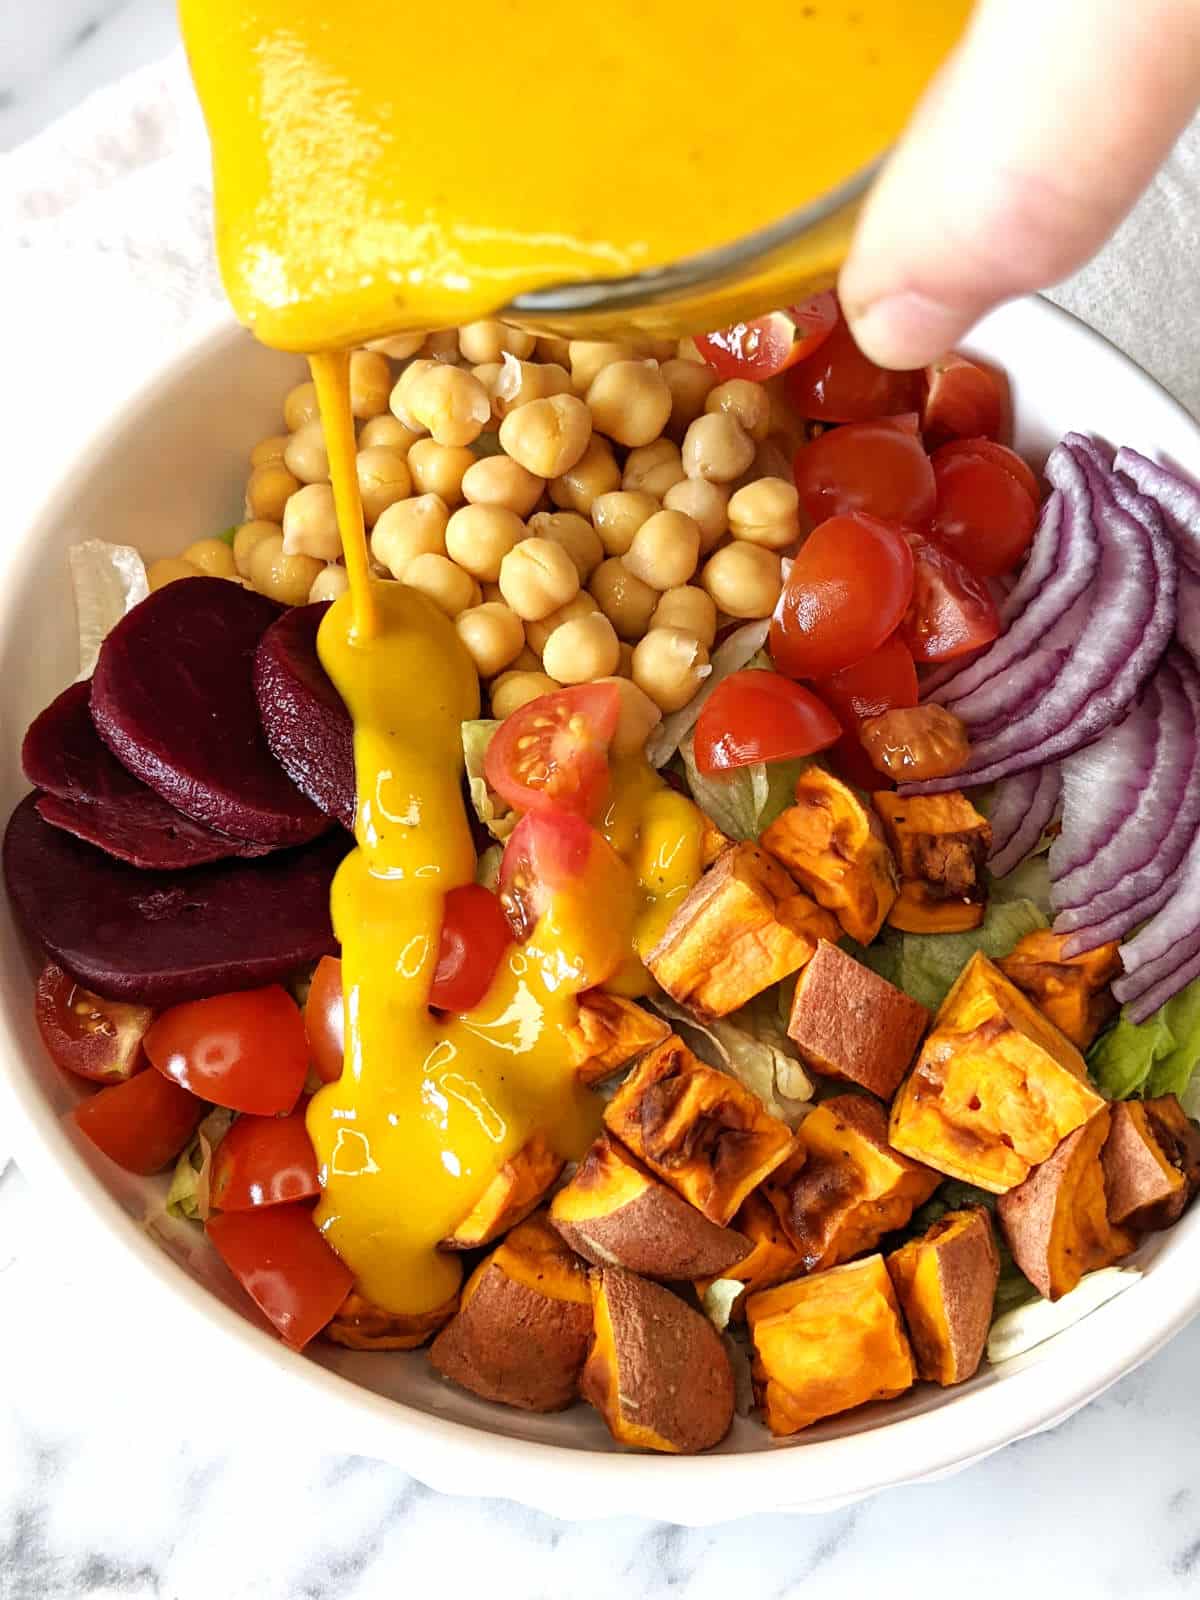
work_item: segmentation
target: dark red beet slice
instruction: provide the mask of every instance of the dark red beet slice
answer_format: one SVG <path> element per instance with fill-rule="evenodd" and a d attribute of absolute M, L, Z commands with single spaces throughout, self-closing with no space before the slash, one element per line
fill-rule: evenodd
<path fill-rule="evenodd" d="M 344 704 L 320 662 L 317 651 L 317 635 L 328 601 L 289 610 L 264 632 L 256 653 L 254 682 L 261 720 L 270 748 L 295 784 L 322 810 L 353 831 L 356 799 L 352 723 Z"/>
<path fill-rule="evenodd" d="M 100 735 L 121 764 L 183 814 L 220 831 L 272 847 L 308 841 L 329 825 L 321 813 L 299 792 L 271 754 L 261 730 L 253 687 L 253 658 L 260 636 L 281 613 L 276 604 L 225 579 L 204 577 L 167 585 L 133 608 L 104 640 L 92 682 L 90 709 Z"/>
<path fill-rule="evenodd" d="M 42 821 L 34 793 L 19 803 L 4 834 L 3 867 L 10 899 L 23 926 L 68 973 L 89 989 L 108 997 L 159 1007 L 275 981 L 337 949 L 329 918 L 329 894 L 332 875 L 350 843 L 339 830 L 301 849 L 279 852 L 255 861 L 234 861 L 177 872 L 145 872 L 126 865 Z"/>
<path fill-rule="evenodd" d="M 75 683 L 58 696 L 31 724 L 22 747 L 22 766 L 29 781 L 44 791 L 36 807 L 44 820 L 141 869 L 175 870 L 237 856 L 249 857 L 264 854 L 270 847 L 228 837 L 184 816 L 121 766 L 97 734 L 89 709 L 89 683 Z"/>

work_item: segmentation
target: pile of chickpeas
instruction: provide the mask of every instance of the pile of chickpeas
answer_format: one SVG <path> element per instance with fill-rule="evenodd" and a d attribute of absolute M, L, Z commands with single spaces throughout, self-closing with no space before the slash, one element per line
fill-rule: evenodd
<path fill-rule="evenodd" d="M 489 692 L 497 718 L 562 685 L 615 680 L 623 694 L 622 743 L 640 745 L 661 716 L 687 704 L 707 676 L 714 637 L 727 621 L 769 617 L 782 587 L 781 558 L 801 537 L 798 497 L 788 469 L 798 426 L 771 385 L 719 380 L 690 341 L 569 341 L 541 337 L 496 320 L 447 331 L 382 340 L 350 355 L 351 406 L 358 425 L 358 478 L 376 571 L 425 592 L 453 621 Z M 243 523 L 230 545 L 209 538 L 150 568 L 151 587 L 200 572 L 232 577 L 285 604 L 333 599 L 347 588 L 314 385 L 306 381 L 290 391 L 284 403 L 285 433 L 262 440 L 252 452 Z"/>

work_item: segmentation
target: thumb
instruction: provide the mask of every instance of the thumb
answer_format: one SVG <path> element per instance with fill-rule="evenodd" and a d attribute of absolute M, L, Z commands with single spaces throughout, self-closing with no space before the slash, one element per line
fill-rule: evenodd
<path fill-rule="evenodd" d="M 863 351 L 885 367 L 910 368 L 924 365 L 954 345 L 980 316 L 1004 299 L 1049 285 L 1081 265 L 1100 247 L 1145 187 L 1200 101 L 1200 2 L 1184 0 L 983 0 L 964 39 L 934 82 L 867 201 L 838 287 L 849 324 Z"/>

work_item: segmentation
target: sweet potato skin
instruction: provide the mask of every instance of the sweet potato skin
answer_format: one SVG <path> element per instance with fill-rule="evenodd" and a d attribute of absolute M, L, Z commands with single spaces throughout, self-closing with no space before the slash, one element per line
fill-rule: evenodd
<path fill-rule="evenodd" d="M 920 1378 L 950 1387 L 973 1376 L 982 1361 L 991 1320 L 1000 1264 L 989 1215 L 983 1207 L 974 1207 L 948 1213 L 919 1238 L 909 1241 L 887 1257 L 887 1266 L 907 1325 Z"/>
<path fill-rule="evenodd" d="M 927 1009 L 836 946 L 823 940 L 798 980 L 787 1030 L 803 1061 L 819 1073 L 852 1083 L 885 1100 L 890 1100 L 907 1071 L 931 1017 Z"/>
<path fill-rule="evenodd" d="M 1113 1224 L 1139 1231 L 1162 1229 L 1175 1223 L 1200 1185 L 1200 1131 L 1187 1117 L 1175 1095 L 1166 1095 L 1142 1101 L 1124 1101 L 1113 1104 L 1109 1132 L 1101 1154 L 1109 1216 Z"/>
<path fill-rule="evenodd" d="M 455 1294 L 441 1305 L 428 1312 L 419 1314 L 392 1313 L 372 1303 L 356 1291 L 351 1291 L 332 1322 L 324 1329 L 324 1336 L 330 1341 L 352 1349 L 367 1351 L 393 1351 L 414 1349 L 426 1344 L 455 1313 L 459 1304 L 459 1293 Z"/>
<path fill-rule="evenodd" d="M 599 990 L 591 990 L 579 997 L 577 1022 L 566 1034 L 565 1045 L 579 1080 L 590 1086 L 604 1081 L 633 1062 L 669 1035 L 669 1025 L 631 1000 Z"/>
<path fill-rule="evenodd" d="M 1119 1008 L 1108 985 L 1122 970 L 1117 942 L 1111 942 L 1072 958 L 1062 952 L 1067 936 L 1057 935 L 1048 929 L 1031 932 L 1019 940 L 1010 955 L 998 961 L 999 969 L 1038 1005 L 1045 1015 L 1081 1050 L 1086 1050 Z"/>
<path fill-rule="evenodd" d="M 467 1250 L 485 1246 L 528 1216 L 557 1179 L 565 1164 L 542 1132 L 537 1131 L 526 1143 L 493 1177 L 480 1199 L 451 1235 L 441 1241 L 439 1247 L 448 1250 Z"/>

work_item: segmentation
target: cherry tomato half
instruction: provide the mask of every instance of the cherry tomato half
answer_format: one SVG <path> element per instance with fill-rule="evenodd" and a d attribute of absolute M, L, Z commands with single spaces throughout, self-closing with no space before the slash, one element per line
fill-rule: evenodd
<path fill-rule="evenodd" d="M 1006 376 L 998 370 L 952 351 L 925 369 L 927 389 L 922 419 L 923 431 L 931 448 L 947 439 L 983 436 L 994 440 L 1000 438 L 1008 429 L 1010 410 L 1009 386 Z"/>
<path fill-rule="evenodd" d="M 909 607 L 913 592 L 913 562 L 908 544 L 898 527 L 861 513 L 832 518 L 815 529 L 801 548 L 791 568 L 771 625 L 768 645 L 776 668 L 794 678 L 824 678 L 871 654 L 893 632 Z"/>
<path fill-rule="evenodd" d="M 694 341 L 700 353 L 723 381 L 736 378 L 762 381 L 778 374 L 814 352 L 829 336 L 837 322 L 839 314 L 836 297 L 828 290 L 801 304 L 790 306 L 748 322 L 740 322 L 727 329 L 696 337 Z"/>
<path fill-rule="evenodd" d="M 487 993 L 505 951 L 512 942 L 512 933 L 499 897 L 481 885 L 469 884 L 450 891 L 445 899 L 437 966 L 429 997 L 429 1005 L 459 1014 L 472 1010 Z"/>
<path fill-rule="evenodd" d="M 142 1039 L 153 1019 L 152 1009 L 105 999 L 81 987 L 52 961 L 41 970 L 35 989 L 35 1019 L 45 1047 L 58 1067 L 86 1079 L 103 1083 L 123 1082 L 145 1065 L 140 1049 Z"/>
<path fill-rule="evenodd" d="M 290 1347 L 298 1350 L 331 1321 L 353 1286 L 353 1275 L 316 1228 L 310 1207 L 295 1204 L 220 1213 L 207 1219 L 206 1233 L 229 1269 Z"/>
<path fill-rule="evenodd" d="M 696 725 L 694 741 L 695 760 L 701 773 L 711 775 L 758 763 L 803 757 L 833 744 L 842 732 L 837 718 L 813 693 L 777 673 L 750 669 L 732 673 L 719 684 L 704 705 Z"/>
<path fill-rule="evenodd" d="M 210 1101 L 237 1111 L 268 1115 L 291 1112 L 306 1081 L 308 1055 L 302 1013 L 281 985 L 273 986 L 184 1003 L 161 1014 L 145 1035 L 144 1048 L 151 1063 L 166 1077 Z"/>
<path fill-rule="evenodd" d="M 240 1116 L 235 1120 L 214 1152 L 210 1188 L 213 1206 L 224 1211 L 241 1211 L 316 1197 L 319 1191 L 316 1155 L 306 1129 L 304 1106 L 284 1117 Z"/>
<path fill-rule="evenodd" d="M 996 577 L 1012 571 L 1024 556 L 1036 528 L 1039 511 L 1037 502 L 1010 471 L 993 461 L 975 455 L 959 454 L 942 459 L 934 468 L 938 497 L 929 528 L 940 544 L 981 577 Z"/>
<path fill-rule="evenodd" d="M 73 1109 L 67 1116 L 92 1143 L 119 1166 L 133 1173 L 146 1176 L 159 1171 L 175 1160 L 196 1129 L 206 1110 L 203 1100 L 156 1072 L 146 1071 L 101 1089 Z"/>
<path fill-rule="evenodd" d="M 893 709 L 915 707 L 918 702 L 918 682 L 912 655 L 900 637 L 894 634 L 870 655 L 833 675 L 816 683 L 814 687 L 837 717 L 844 731 L 843 736 L 831 751 L 831 758 L 843 777 L 862 788 L 871 789 L 880 787 L 883 780 L 868 758 L 858 736 L 861 721 Z"/>
<path fill-rule="evenodd" d="M 550 808 L 589 816 L 597 810 L 608 788 L 607 752 L 620 714 L 620 694 L 614 684 L 586 684 L 538 697 L 506 718 L 494 735 L 486 753 L 484 767 L 487 783 L 513 808 L 522 812 Z"/>
<path fill-rule="evenodd" d="M 894 372 L 876 366 L 857 347 L 844 320 L 840 320 L 818 350 L 792 368 L 785 383 L 790 401 L 801 417 L 830 422 L 868 421 L 884 416 L 921 410 L 921 374 L 917 372 Z"/>
<path fill-rule="evenodd" d="M 932 515 L 935 502 L 934 470 L 918 436 L 890 423 L 871 422 L 846 425 L 827 432 L 801 448 L 795 456 L 794 475 L 802 503 L 814 523 L 851 512 L 862 512 L 887 520 L 921 525 Z"/>
<path fill-rule="evenodd" d="M 336 1082 L 341 1076 L 344 1064 L 345 1042 L 345 1022 L 340 958 L 325 956 L 318 962 L 304 1008 L 304 1027 L 309 1060 L 318 1078 L 325 1083 Z"/>
<path fill-rule="evenodd" d="M 954 659 L 990 643 L 1000 633 L 1000 621 L 995 602 L 985 582 L 936 542 L 908 529 L 904 533 L 914 558 L 913 600 L 901 626 L 901 635 L 916 662 L 936 662 Z"/>
<path fill-rule="evenodd" d="M 1033 470 L 1017 452 L 988 438 L 952 439 L 936 449 L 931 456 L 936 471 L 938 464 L 965 456 L 990 461 L 1006 470 L 1035 500 L 1040 500 L 1041 494 L 1037 478 Z"/>

